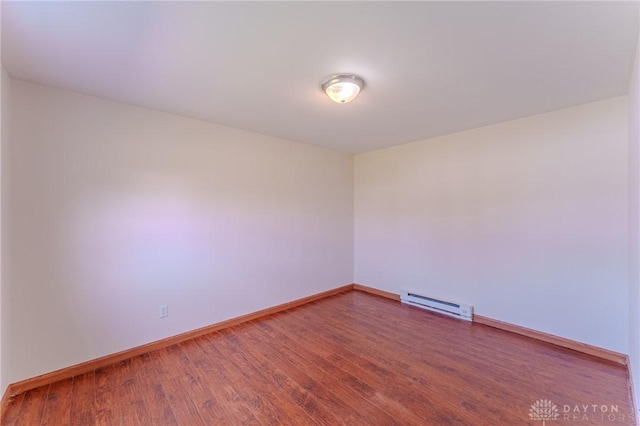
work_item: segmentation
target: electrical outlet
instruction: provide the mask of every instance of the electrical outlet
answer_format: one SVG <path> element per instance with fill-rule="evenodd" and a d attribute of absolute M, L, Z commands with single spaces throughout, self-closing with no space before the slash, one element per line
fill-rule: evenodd
<path fill-rule="evenodd" d="M 159 308 L 159 318 L 163 318 L 168 317 L 168 305 L 164 304 L 166 305 L 160 305 Z"/>

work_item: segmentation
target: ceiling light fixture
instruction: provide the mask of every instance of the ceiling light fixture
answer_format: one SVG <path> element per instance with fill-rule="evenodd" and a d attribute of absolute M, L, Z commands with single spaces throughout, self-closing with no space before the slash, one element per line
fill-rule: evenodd
<path fill-rule="evenodd" d="M 331 76 L 322 83 L 322 89 L 330 99 L 337 103 L 347 103 L 355 99 L 364 86 L 364 81 L 362 78 L 352 74 L 337 74 Z"/>

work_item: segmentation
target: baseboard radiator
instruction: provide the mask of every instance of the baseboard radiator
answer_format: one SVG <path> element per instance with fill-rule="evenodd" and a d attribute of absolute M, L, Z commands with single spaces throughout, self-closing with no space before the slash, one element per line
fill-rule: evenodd
<path fill-rule="evenodd" d="M 434 298 L 410 292 L 401 292 L 401 302 L 421 308 L 453 317 L 469 321 L 472 321 L 473 317 L 473 308 L 471 305 L 461 304 Z"/>

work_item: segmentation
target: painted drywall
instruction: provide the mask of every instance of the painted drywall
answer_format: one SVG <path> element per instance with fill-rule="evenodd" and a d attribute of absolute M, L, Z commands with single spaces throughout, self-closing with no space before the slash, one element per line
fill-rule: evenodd
<path fill-rule="evenodd" d="M 629 230 L 629 345 L 630 367 L 633 377 L 635 396 L 637 402 L 636 406 L 640 409 L 640 39 L 639 39 L 634 68 L 629 87 Z"/>
<path fill-rule="evenodd" d="M 628 299 L 627 100 L 625 96 L 355 156 L 355 282 L 397 293 L 408 290 L 474 305 L 478 314 L 624 353 L 628 350 Z"/>
<path fill-rule="evenodd" d="M 4 198 L 7 192 L 5 191 L 6 179 L 5 179 L 8 169 L 6 162 L 5 157 L 9 144 L 9 111 L 10 85 L 11 79 L 3 66 L 1 70 L 0 95 L 1 100 L 0 129 L 0 239 L 0 396 L 3 395 L 9 383 L 8 371 L 9 371 L 7 363 L 8 359 L 7 352 L 9 347 L 7 343 L 9 334 L 9 325 L 8 316 L 9 312 L 8 281 L 4 278 L 7 272 L 6 257 L 3 249 L 8 231 L 7 221 L 8 217 L 5 213 L 6 205 Z"/>
<path fill-rule="evenodd" d="M 9 215 L 12 219 L 9 246 L 11 261 L 11 383 L 20 380 L 353 282 L 353 157 L 347 154 L 246 132 L 191 119 L 13 80 L 11 99 L 11 130 Z M 158 309 L 168 303 L 169 317 L 159 320 Z"/>

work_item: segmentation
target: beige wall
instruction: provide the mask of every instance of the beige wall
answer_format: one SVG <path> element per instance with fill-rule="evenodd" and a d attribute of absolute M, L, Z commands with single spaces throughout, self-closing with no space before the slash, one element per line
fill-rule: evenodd
<path fill-rule="evenodd" d="M 14 80 L 11 100 L 12 124 L 9 208 L 12 220 L 10 241 L 11 325 L 10 383 L 16 381 L 353 282 L 353 159 L 351 155 L 232 129 L 208 123 Z M 158 319 L 158 306 L 169 304 L 169 318 Z"/>
<path fill-rule="evenodd" d="M 7 157 L 7 150 L 9 143 L 9 112 L 10 84 L 11 80 L 6 70 L 2 67 L 1 84 L 0 82 L 1 112 L 0 125 L 1 129 L 0 156 L 0 194 L 3 194 L 0 198 L 0 395 L 3 395 L 9 383 L 8 366 L 8 361 L 9 311 L 8 282 L 5 278 L 7 271 L 7 257 L 4 248 L 8 230 L 7 222 L 8 216 L 5 212 L 6 208 L 6 204 L 4 200 L 7 193 L 6 188 L 6 176 L 8 172 Z"/>
<path fill-rule="evenodd" d="M 640 73 L 640 38 L 639 38 L 634 67 L 629 87 L 629 219 L 629 247 L 630 251 L 629 260 L 629 310 L 630 314 L 629 339 L 629 352 L 631 363 L 630 367 L 633 377 L 637 406 L 640 410 L 640 267 Z"/>
<path fill-rule="evenodd" d="M 478 314 L 625 353 L 628 349 L 627 220 L 627 97 L 619 97 L 473 130 L 358 155 L 355 160 L 355 282 L 397 293 L 408 290 L 474 305 Z"/>

